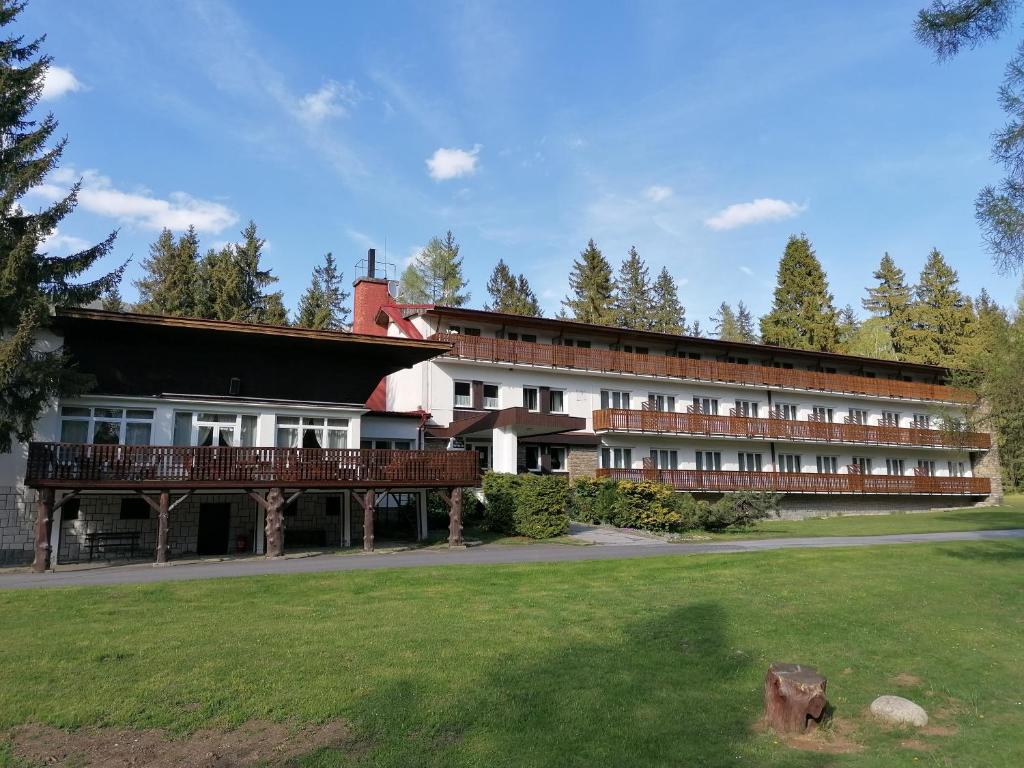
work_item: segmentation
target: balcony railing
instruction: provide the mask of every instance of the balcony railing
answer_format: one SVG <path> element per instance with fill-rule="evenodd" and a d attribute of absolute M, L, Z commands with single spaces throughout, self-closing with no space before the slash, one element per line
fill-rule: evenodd
<path fill-rule="evenodd" d="M 665 356 L 649 355 L 452 334 L 437 334 L 431 338 L 452 343 L 452 349 L 447 356 L 481 361 L 677 378 L 722 383 L 731 383 L 770 387 L 942 402 L 960 403 L 973 402 L 972 393 L 949 386 L 839 374 L 729 363 Z"/>
<path fill-rule="evenodd" d="M 949 448 L 967 450 L 987 450 L 992 446 L 989 433 L 971 432 L 950 433 L 940 430 L 876 425 L 836 423 L 702 414 L 623 409 L 605 409 L 593 411 L 593 431 L 658 433 L 737 437 L 751 439 L 808 441 Z"/>
<path fill-rule="evenodd" d="M 598 469 L 598 476 L 618 480 L 662 482 L 674 486 L 677 490 L 699 492 L 718 492 L 746 490 L 820 494 L 960 495 L 965 496 L 987 496 L 990 492 L 989 478 L 962 477 L 898 476 L 874 475 L 686 470 L 626 469 Z"/>
<path fill-rule="evenodd" d="M 263 488 L 279 486 L 302 488 L 441 487 L 474 486 L 479 482 L 478 455 L 473 451 L 439 451 L 246 447 L 198 447 L 30 443 L 26 479 L 27 486 L 75 489 L 212 488 Z"/>

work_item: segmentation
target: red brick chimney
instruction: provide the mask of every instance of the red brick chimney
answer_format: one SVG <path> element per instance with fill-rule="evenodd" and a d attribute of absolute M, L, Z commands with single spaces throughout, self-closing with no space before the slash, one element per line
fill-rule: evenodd
<path fill-rule="evenodd" d="M 381 307 L 395 303 L 390 293 L 387 279 L 376 277 L 375 249 L 368 249 L 366 275 L 358 277 L 354 283 L 353 300 L 353 318 L 352 331 L 356 333 L 381 336 L 387 336 L 387 324 L 378 324 L 377 317 Z"/>

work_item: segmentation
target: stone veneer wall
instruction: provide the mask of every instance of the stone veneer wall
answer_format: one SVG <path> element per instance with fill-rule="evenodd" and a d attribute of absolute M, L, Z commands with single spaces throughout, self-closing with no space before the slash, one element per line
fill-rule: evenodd
<path fill-rule="evenodd" d="M 991 485 L 991 493 L 985 503 L 987 505 L 998 505 L 1003 502 L 1004 494 L 999 451 L 995 434 L 992 434 L 992 448 L 986 452 L 972 455 L 972 472 L 977 477 L 986 477 L 990 479 Z"/>
<path fill-rule="evenodd" d="M 789 494 L 782 497 L 780 518 L 793 520 L 811 517 L 850 515 L 864 515 L 909 512 L 924 512 L 932 509 L 971 506 L 976 500 L 969 497 L 945 496 L 921 496 L 853 495 L 849 496 L 827 495 L 805 495 Z"/>
<path fill-rule="evenodd" d="M 19 486 L 1 486 L 0 491 L 0 566 L 26 565 L 32 562 L 34 551 L 35 492 Z"/>
<path fill-rule="evenodd" d="M 595 477 L 598 466 L 598 448 L 593 446 L 570 446 L 567 455 L 567 467 L 570 479 L 574 479 L 578 477 Z"/>

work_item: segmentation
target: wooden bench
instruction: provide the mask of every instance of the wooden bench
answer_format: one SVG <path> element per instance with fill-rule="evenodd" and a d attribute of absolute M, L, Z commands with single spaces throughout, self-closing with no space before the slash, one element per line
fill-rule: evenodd
<path fill-rule="evenodd" d="M 139 532 L 92 532 L 85 535 L 86 543 L 89 550 L 89 562 L 93 560 L 97 547 L 105 554 L 110 550 L 125 550 L 129 552 L 128 559 L 133 559 L 140 537 Z"/>

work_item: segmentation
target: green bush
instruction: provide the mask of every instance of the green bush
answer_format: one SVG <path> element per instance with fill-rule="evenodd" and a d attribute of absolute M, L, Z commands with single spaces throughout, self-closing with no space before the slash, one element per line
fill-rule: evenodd
<path fill-rule="evenodd" d="M 449 507 L 439 493 L 431 490 L 427 495 L 427 505 L 428 525 L 431 530 L 448 527 L 449 521 Z M 483 506 L 476 497 L 476 490 L 471 488 L 463 488 L 463 524 L 470 524 L 480 523 L 482 516 Z"/>
<path fill-rule="evenodd" d="M 572 502 L 571 513 L 573 519 L 589 523 L 598 523 L 607 522 L 610 515 L 611 504 L 617 489 L 617 482 L 608 479 L 600 478 L 579 477 L 572 482 Z"/>
<path fill-rule="evenodd" d="M 645 481 L 637 482 L 623 481 L 618 484 L 617 492 L 611 507 L 611 523 L 616 526 L 655 531 L 673 531 L 681 529 L 683 521 L 674 489 L 668 484 Z"/>
<path fill-rule="evenodd" d="M 484 475 L 482 484 L 485 502 L 481 517 L 481 526 L 486 530 L 509 534 L 515 533 L 515 514 L 518 492 L 521 481 L 521 477 L 517 475 L 489 472 Z"/>
<path fill-rule="evenodd" d="M 572 499 L 572 490 L 567 479 L 563 477 L 547 475 L 525 475 L 520 477 L 515 497 L 514 520 L 515 533 L 535 539 L 549 538 L 566 534 L 569 526 L 569 510 Z"/>
<path fill-rule="evenodd" d="M 743 528 L 748 527 L 758 520 L 765 519 L 777 514 L 781 494 L 767 492 L 741 491 L 726 494 L 714 504 L 707 505 L 706 512 L 699 521 L 699 527 L 709 531 L 719 531 L 729 528 Z"/>

